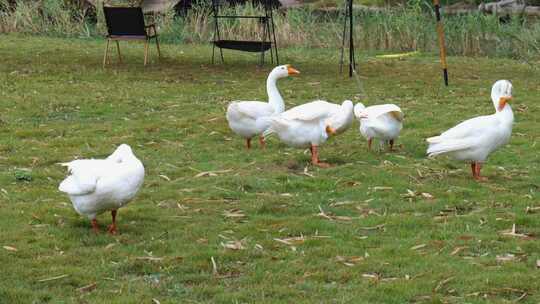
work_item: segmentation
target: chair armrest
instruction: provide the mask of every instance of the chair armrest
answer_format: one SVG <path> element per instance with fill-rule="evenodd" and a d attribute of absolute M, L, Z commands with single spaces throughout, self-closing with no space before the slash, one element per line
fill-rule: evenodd
<path fill-rule="evenodd" d="M 152 38 L 158 35 L 157 34 L 156 26 L 153 22 L 152 24 L 146 25 L 145 24 L 145 29 L 147 29 L 147 36 L 150 38 Z M 149 33 L 148 29 L 152 28 L 150 29 L 152 29 L 152 34 Z"/>

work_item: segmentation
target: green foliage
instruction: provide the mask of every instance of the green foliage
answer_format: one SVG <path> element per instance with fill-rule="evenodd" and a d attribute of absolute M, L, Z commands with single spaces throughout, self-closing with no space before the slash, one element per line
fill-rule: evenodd
<path fill-rule="evenodd" d="M 16 0 L 15 5 L 13 9 L 5 9 L 0 11 L 0 28 L 1 32 L 20 32 L 38 34 L 46 34 L 60 36 L 87 36 L 91 35 L 84 11 L 79 9 L 75 9 L 76 6 L 60 1 L 54 0 L 30 1 Z M 0 0 L 1 7 L 11 7 L 6 0 Z"/>
<path fill-rule="evenodd" d="M 534 37 L 540 36 L 540 27 L 536 21 L 513 18 L 509 23 L 501 24 L 497 16 L 472 13 L 471 14 L 443 17 L 449 54 L 454 55 L 479 56 L 497 56 L 531 60 L 538 57 L 540 48 L 539 40 Z M 423 0 L 408 1 L 406 5 L 378 12 L 357 11 L 355 33 L 362 49 L 366 50 L 438 52 L 438 46 L 433 14 L 430 7 L 430 3 Z M 16 10 L 0 12 L 0 31 L 5 32 L 19 32 L 69 37 L 100 37 L 106 32 L 102 12 L 98 8 L 97 23 L 85 17 L 86 13 L 55 0 L 48 0 L 41 2 L 25 2 L 18 0 Z M 274 14 L 279 46 L 325 47 L 334 47 L 341 44 L 341 36 L 343 24 L 343 17 L 337 10 L 323 13 L 319 10 L 308 7 L 288 10 L 286 14 Z M 186 16 L 175 16 L 172 11 L 155 17 L 162 41 L 180 43 L 206 43 L 213 39 L 214 28 L 210 7 L 203 3 L 188 12 Z M 261 39 L 262 31 L 257 19 L 220 20 L 222 38 L 230 39 L 251 40 Z M 244 6 L 225 7 L 222 13 L 244 15 L 262 13 L 259 7 L 248 4 Z"/>
<path fill-rule="evenodd" d="M 286 147 L 271 137 L 265 149 L 245 150 L 243 140 L 232 134 L 223 115 L 230 100 L 266 100 L 265 80 L 271 66 L 257 67 L 258 55 L 225 51 L 225 64 L 210 65 L 211 46 L 193 44 L 162 44 L 163 61 L 157 62 L 152 44 L 150 65 L 142 67 L 143 45 L 121 42 L 124 63 L 101 68 L 104 43 L 101 39 L 66 39 L 12 34 L 3 35 L 0 47 L 0 98 L 2 105 L 0 132 L 0 232 L 0 303 L 150 303 L 154 300 L 164 303 L 540 303 L 537 262 L 540 258 L 540 218 L 538 214 L 540 178 L 538 68 L 508 59 L 449 57 L 450 88 L 442 87 L 438 57 L 423 54 L 397 59 L 384 59 L 361 53 L 358 69 L 368 105 L 393 102 L 400 105 L 406 117 L 397 152 L 369 152 L 356 124 L 321 147 L 321 158 L 335 165 L 329 170 L 311 167 L 308 152 Z M 147 169 L 144 185 L 134 201 L 118 212 L 119 235 L 92 234 L 88 219 L 76 215 L 67 197 L 56 189 L 67 171 L 56 163 L 82 158 L 103 158 L 121 143 L 130 144 Z M 424 140 L 467 118 L 494 112 L 489 96 L 491 83 L 502 78 L 513 80 L 515 90 L 512 105 L 516 118 L 511 142 L 490 157 L 482 172 L 490 180 L 481 184 L 471 180 L 469 165 L 442 158 L 426 160 Z M 338 73 L 339 50 L 335 48 L 282 48 L 280 55 L 281 63 L 291 63 L 303 73 L 299 77 L 280 80 L 279 87 L 288 108 L 318 98 L 334 101 L 359 98 L 356 81 Z M 32 171 L 33 182 L 15 182 L 13 173 L 19 167 Z M 110 221 L 109 213 L 97 217 L 103 232 Z M 517 232 L 531 237 L 508 235 L 514 223 Z M 238 240 L 244 249 L 226 249 Z M 216 174 L 195 177 L 206 170 Z"/>
<path fill-rule="evenodd" d="M 29 182 L 33 180 L 32 179 L 31 171 L 27 169 L 16 169 L 14 173 L 14 176 L 17 181 L 25 181 Z"/>

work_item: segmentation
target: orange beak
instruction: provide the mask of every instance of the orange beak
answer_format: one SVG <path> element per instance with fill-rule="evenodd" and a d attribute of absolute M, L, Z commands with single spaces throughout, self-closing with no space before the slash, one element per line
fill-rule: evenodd
<path fill-rule="evenodd" d="M 331 126 L 326 126 L 326 129 L 325 130 L 327 134 L 331 136 L 331 135 L 335 135 L 336 134 L 336 130 L 335 129 L 330 127 Z"/>
<path fill-rule="evenodd" d="M 288 75 L 296 75 L 300 74 L 300 72 L 292 67 L 291 65 L 287 65 Z"/>
<path fill-rule="evenodd" d="M 498 111 L 502 111 L 507 103 L 508 101 L 512 99 L 511 95 L 510 97 L 501 97 L 499 101 L 498 110 Z"/>

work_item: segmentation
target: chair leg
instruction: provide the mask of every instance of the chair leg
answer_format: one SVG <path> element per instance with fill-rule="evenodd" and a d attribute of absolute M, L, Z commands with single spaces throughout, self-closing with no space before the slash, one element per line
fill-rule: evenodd
<path fill-rule="evenodd" d="M 108 55 L 108 51 L 109 47 L 110 39 L 107 39 L 107 42 L 105 51 L 103 61 L 103 67 L 104 69 L 107 63 Z"/>
<path fill-rule="evenodd" d="M 148 40 L 145 40 L 144 51 L 144 65 L 145 67 L 147 63 L 148 53 Z"/>
<path fill-rule="evenodd" d="M 212 55 L 212 64 L 216 63 L 215 62 L 214 55 L 215 57 L 215 45 L 213 42 Z"/>
<path fill-rule="evenodd" d="M 158 60 L 162 59 L 161 58 L 161 50 L 159 48 L 159 40 L 157 39 L 157 35 L 156 38 L 156 47 L 158 51 Z"/>
<path fill-rule="evenodd" d="M 271 43 L 270 51 L 271 63 L 273 65 L 274 65 L 274 61 L 273 48 L 273 43 Z"/>
<path fill-rule="evenodd" d="M 120 50 L 119 42 L 120 41 L 116 40 L 117 50 L 118 54 L 119 62 L 122 63 L 122 58 Z"/>
<path fill-rule="evenodd" d="M 158 59 L 161 59 L 161 55 L 159 41 L 157 36 L 155 37 L 156 41 L 156 45 L 158 54 Z"/>

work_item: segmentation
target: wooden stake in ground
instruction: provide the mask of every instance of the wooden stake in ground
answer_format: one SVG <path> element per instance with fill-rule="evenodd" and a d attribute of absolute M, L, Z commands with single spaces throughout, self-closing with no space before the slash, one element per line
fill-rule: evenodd
<path fill-rule="evenodd" d="M 355 63 L 354 44 L 354 36 L 353 11 L 353 7 L 352 0 L 348 0 L 349 14 L 349 77 L 353 77 L 353 71 L 355 68 Z"/>
<path fill-rule="evenodd" d="M 444 31 L 440 11 L 440 0 L 434 0 L 434 5 L 437 25 L 436 25 L 438 37 L 439 44 L 440 58 L 441 64 L 443 71 L 444 82 L 447 87 L 448 85 L 448 75 L 446 57 L 446 51 Z"/>

